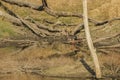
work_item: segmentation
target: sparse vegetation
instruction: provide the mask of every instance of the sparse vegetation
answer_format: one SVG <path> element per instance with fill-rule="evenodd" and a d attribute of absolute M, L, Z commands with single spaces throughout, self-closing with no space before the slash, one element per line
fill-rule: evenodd
<path fill-rule="evenodd" d="M 103 73 L 107 75 L 107 76 L 111 76 L 116 77 L 120 76 L 120 60 L 119 62 L 120 55 L 116 53 L 111 53 L 106 56 L 104 55 L 101 56 L 101 61 L 103 68 Z"/>
<path fill-rule="evenodd" d="M 8 22 L 2 21 L 0 18 L 0 37 L 6 37 L 6 38 L 11 36 L 15 36 L 16 34 L 12 24 L 11 24 Z"/>
<path fill-rule="evenodd" d="M 42 6 L 42 0 L 15 0 L 16 2 L 19 1 L 22 3 L 27 2 L 25 3 L 31 6 L 18 6 L 18 4 L 9 3 L 9 1 L 15 1 L 13 0 L 0 0 L 0 64 L 0 80 L 30 80 L 28 79 L 35 80 L 41 79 L 44 80 L 50 80 L 50 77 L 70 77 L 70 79 L 70 80 L 74 80 L 71 77 L 75 77 L 76 80 L 80 80 L 76 78 L 79 77 L 83 80 L 81 77 L 94 77 L 94 75 L 90 74 L 80 61 L 81 59 L 85 60 L 87 65 L 90 66 L 91 70 L 94 70 L 94 66 L 91 58 L 90 57 L 90 52 L 88 49 L 86 41 L 84 28 L 82 24 L 83 24 L 82 13 L 83 13 L 82 6 L 82 0 L 47 0 L 48 8 L 44 7 L 44 8 L 41 12 L 38 8 L 37 10 L 32 7 L 36 8 Z M 120 49 L 119 51 L 120 45 L 120 0 L 88 0 L 89 25 L 94 45 L 96 49 L 98 57 L 100 60 L 102 72 L 102 76 L 108 77 L 112 77 L 116 78 L 120 77 L 120 60 L 119 62 L 120 54 Z M 9 46 L 5 48 L 2 42 L 7 43 L 5 44 Z M 43 75 L 44 77 L 39 77 L 33 74 Z M 6 15 L 1 15 L 2 11 Z M 74 43 L 75 36 L 77 39 Z M 17 48 L 15 44 L 19 45 Z M 35 3 L 35 7 L 30 5 L 34 5 Z M 81 27 L 77 26 L 81 24 Z M 51 80 L 57 80 L 56 78 Z M 62 12 L 62 17 L 61 15 Z"/>

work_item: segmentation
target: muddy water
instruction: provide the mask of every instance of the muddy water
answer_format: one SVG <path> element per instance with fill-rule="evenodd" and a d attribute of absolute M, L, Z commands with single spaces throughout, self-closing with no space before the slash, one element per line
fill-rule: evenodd
<path fill-rule="evenodd" d="M 76 78 L 71 78 L 65 77 L 67 78 L 63 77 L 53 77 L 43 76 L 31 73 L 27 73 L 18 72 L 14 73 L 10 73 L 4 74 L 0 74 L 0 80 L 120 80 L 120 78 L 116 79 L 110 78 L 96 79 L 90 78 L 80 78 L 82 77 Z"/>

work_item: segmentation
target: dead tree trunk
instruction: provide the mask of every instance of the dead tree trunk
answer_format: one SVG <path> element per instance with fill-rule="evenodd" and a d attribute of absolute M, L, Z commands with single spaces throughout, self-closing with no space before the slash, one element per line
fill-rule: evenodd
<path fill-rule="evenodd" d="M 88 23 L 88 17 L 87 13 L 88 15 L 87 10 L 87 0 L 83 0 L 83 15 L 84 25 L 86 37 L 89 49 L 90 49 L 91 55 L 93 59 L 96 71 L 96 76 L 97 78 L 101 78 L 101 71 L 98 59 L 95 48 L 94 47 L 91 37 Z"/>

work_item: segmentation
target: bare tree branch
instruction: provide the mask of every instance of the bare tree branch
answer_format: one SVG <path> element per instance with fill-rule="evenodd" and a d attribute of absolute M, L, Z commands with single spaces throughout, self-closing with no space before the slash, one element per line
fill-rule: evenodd
<path fill-rule="evenodd" d="M 59 21 L 56 22 L 50 21 L 46 19 L 45 18 L 43 22 L 50 24 L 53 24 L 55 26 L 71 26 L 69 27 L 73 26 L 77 26 L 79 24 L 69 24 Z"/>
<path fill-rule="evenodd" d="M 49 27 L 42 24 L 41 24 L 33 19 L 31 18 L 28 19 L 33 23 L 37 25 L 35 26 L 38 26 L 38 28 L 49 31 L 50 32 L 54 32 L 52 33 L 57 32 L 61 32 L 61 30 L 55 29 L 53 29 Z"/>
<path fill-rule="evenodd" d="M 107 40 L 113 39 L 120 36 L 120 33 L 116 33 L 118 34 L 115 34 L 109 37 L 101 38 L 94 41 L 93 43 L 97 43 L 102 41 Z"/>
<path fill-rule="evenodd" d="M 48 35 L 56 35 L 56 34 L 52 32 L 60 32 L 58 31 L 49 29 L 48 27 L 41 24 L 36 25 L 36 24 L 28 22 L 29 21 L 24 20 L 19 16 L 12 11 L 8 9 L 8 8 L 1 3 L 0 3 L 2 7 L 8 14 L 5 13 L 1 11 L 1 16 L 5 16 L 6 18 L 10 19 L 10 22 L 20 25 L 24 26 L 23 25 L 25 26 L 35 34 L 38 36 L 46 37 L 44 36 Z M 38 27 L 39 25 L 39 29 Z M 9 14 L 10 14 L 10 15 L 9 16 Z M 12 20 L 11 21 L 11 19 L 12 19 Z M 40 28 L 41 28 L 41 29 L 40 30 Z"/>
<path fill-rule="evenodd" d="M 114 44 L 116 45 L 106 46 L 99 47 L 99 49 L 103 49 L 114 48 L 120 48 L 120 44 Z"/>
<path fill-rule="evenodd" d="M 42 0 L 42 2 L 41 6 L 35 4 L 31 4 L 31 3 L 19 0 L 2 0 L 2 1 L 12 4 L 17 5 L 23 7 L 21 6 L 26 7 L 27 7 L 31 8 L 35 10 L 42 11 L 44 11 L 48 14 L 52 16 L 59 17 L 74 17 L 83 18 L 83 15 L 78 13 L 66 12 L 61 12 L 55 11 L 51 9 L 50 8 L 48 5 L 46 0 Z M 116 18 L 109 20 L 101 21 L 97 21 L 91 18 L 88 18 L 89 22 L 90 22 L 96 25 L 97 26 L 103 25 L 116 20 L 120 20 L 119 16 L 118 18 Z"/>
<path fill-rule="evenodd" d="M 0 47 L 7 47 L 12 46 L 20 48 L 22 48 L 26 47 L 31 46 L 37 43 L 37 41 L 25 40 L 18 40 L 4 39 L 0 38 Z"/>
<path fill-rule="evenodd" d="M 21 7 L 27 7 L 37 10 L 43 10 L 43 5 L 41 6 L 27 2 L 28 1 L 15 0 L 2 0 L 2 1 L 12 4 L 17 5 Z"/>
<path fill-rule="evenodd" d="M 78 33 L 82 30 L 84 29 L 84 24 L 79 24 L 79 25 L 75 27 L 76 28 L 72 31 L 72 35 L 76 35 Z"/>
<path fill-rule="evenodd" d="M 83 18 L 85 30 L 86 39 L 87 39 L 88 46 L 90 50 L 92 58 L 94 63 L 96 75 L 96 78 L 101 78 L 102 77 L 101 72 L 101 70 L 98 58 L 96 52 L 96 50 L 95 50 L 91 36 L 88 23 L 88 19 L 87 6 L 87 0 L 83 0 L 83 14 L 84 14 Z"/>

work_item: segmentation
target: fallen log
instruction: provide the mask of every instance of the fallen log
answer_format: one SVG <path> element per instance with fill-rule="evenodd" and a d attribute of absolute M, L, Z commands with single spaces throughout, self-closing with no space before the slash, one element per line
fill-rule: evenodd
<path fill-rule="evenodd" d="M 17 5 L 21 7 L 27 7 L 31 8 L 35 10 L 41 11 L 45 10 L 45 12 L 53 16 L 60 17 L 82 17 L 82 15 L 77 13 L 65 12 L 60 12 L 54 11 L 49 8 L 48 9 L 47 2 L 44 0 L 42 0 L 42 6 L 37 5 L 35 4 L 31 4 L 31 3 L 20 0 L 2 0 L 2 1 L 12 4 Z"/>
<path fill-rule="evenodd" d="M 114 44 L 116 45 L 104 46 L 98 48 L 100 49 L 104 49 L 115 48 L 120 48 L 120 44 Z"/>
<path fill-rule="evenodd" d="M 18 40 L 4 39 L 0 38 L 0 47 L 3 47 L 1 48 L 5 47 L 9 47 L 14 46 L 12 47 L 22 48 L 31 46 L 37 43 L 37 41 L 25 40 Z"/>
<path fill-rule="evenodd" d="M 49 7 L 47 4 L 46 0 L 42 0 L 42 5 L 40 6 L 35 4 L 31 4 L 31 3 L 19 0 L 15 1 L 17 0 L 2 0 L 2 1 L 12 4 L 17 5 L 23 7 L 21 6 L 26 7 L 27 7 L 31 8 L 35 10 L 42 11 L 44 11 L 48 14 L 55 17 L 74 17 L 83 18 L 83 15 L 78 13 L 66 12 L 61 12 L 55 11 L 50 8 Z M 114 18 L 110 20 L 101 21 L 97 21 L 91 18 L 87 18 L 90 20 L 88 21 L 92 23 L 96 26 L 98 26 L 103 25 L 116 20 L 120 20 L 119 16 L 118 18 Z"/>
<path fill-rule="evenodd" d="M 65 12 L 60 12 L 54 11 L 47 7 L 45 7 L 44 10 L 46 13 L 52 16 L 59 17 L 75 17 L 82 18 L 82 15 L 77 13 Z"/>
<path fill-rule="evenodd" d="M 77 26 L 79 24 L 67 24 L 63 22 L 59 21 L 55 22 L 49 21 L 45 19 L 44 20 L 43 22 L 50 24 L 53 24 L 55 26 L 53 27 L 60 26 Z"/>
<path fill-rule="evenodd" d="M 28 19 L 33 23 L 37 25 L 35 26 L 38 26 L 38 28 L 49 31 L 50 32 L 54 32 L 52 33 L 57 32 L 61 32 L 61 30 L 56 29 L 48 28 L 48 26 L 46 26 L 42 24 L 41 24 L 38 22 L 31 18 Z"/>
<path fill-rule="evenodd" d="M 53 32 L 60 32 L 60 31 L 52 30 L 47 27 L 47 26 L 44 26 L 44 25 L 39 23 L 39 25 L 36 25 L 37 24 L 31 23 L 29 21 L 22 19 L 21 17 L 14 13 L 13 11 L 9 10 L 8 8 L 1 3 L 2 8 L 7 12 L 7 13 L 4 13 L 4 12 L 0 11 L 0 14 L 1 16 L 5 16 L 5 18 L 9 19 L 10 22 L 14 23 L 14 24 L 21 25 L 26 27 L 30 30 L 36 35 L 40 37 L 44 37 L 48 35 L 57 35 L 54 33 Z M 38 26 L 39 26 L 39 29 Z M 7 13 L 9 13 L 7 14 Z M 41 28 L 41 29 L 40 29 Z M 50 32 L 51 31 L 51 32 Z"/>
<path fill-rule="evenodd" d="M 101 52 L 105 54 L 114 53 L 120 53 L 120 49 L 119 51 L 120 46 L 119 48 L 112 47 L 110 48 L 100 48 L 96 50 L 99 52 Z"/>
<path fill-rule="evenodd" d="M 100 21 L 96 23 L 95 22 L 95 26 L 98 26 L 106 24 L 116 20 L 120 20 L 120 17 L 115 17 L 117 18 L 109 19 L 111 20 Z"/>
<path fill-rule="evenodd" d="M 7 20 L 13 24 L 20 26 L 22 26 L 23 25 L 21 21 L 18 19 L 2 11 L 0 11 L 0 16 L 2 16 L 2 17 L 7 19 Z"/>
<path fill-rule="evenodd" d="M 76 28 L 72 31 L 72 35 L 76 35 L 78 33 L 82 30 L 84 29 L 84 24 L 79 24 L 79 25 L 75 27 Z"/>
<path fill-rule="evenodd" d="M 106 37 L 95 40 L 92 42 L 96 43 L 107 40 L 113 39 L 117 37 L 119 37 L 120 39 L 120 33 L 116 33 L 118 34 L 115 34 L 109 37 Z M 118 39 L 118 41 L 119 41 L 119 40 Z"/>
<path fill-rule="evenodd" d="M 21 17 L 21 20 L 10 15 L 4 12 L 0 11 L 0 16 L 2 16 L 6 18 L 7 18 L 8 21 L 16 25 L 20 26 L 24 26 L 28 28 L 30 30 L 36 35 L 39 36 L 43 36 L 39 33 L 42 32 L 38 29 L 40 28 L 37 28 L 35 24 L 29 23 L 30 22 L 23 20 Z"/>
<path fill-rule="evenodd" d="M 12 4 L 17 5 L 21 7 L 27 7 L 31 8 L 35 10 L 43 10 L 43 6 L 41 6 L 27 2 L 28 1 L 16 0 L 2 0 L 2 1 Z"/>

